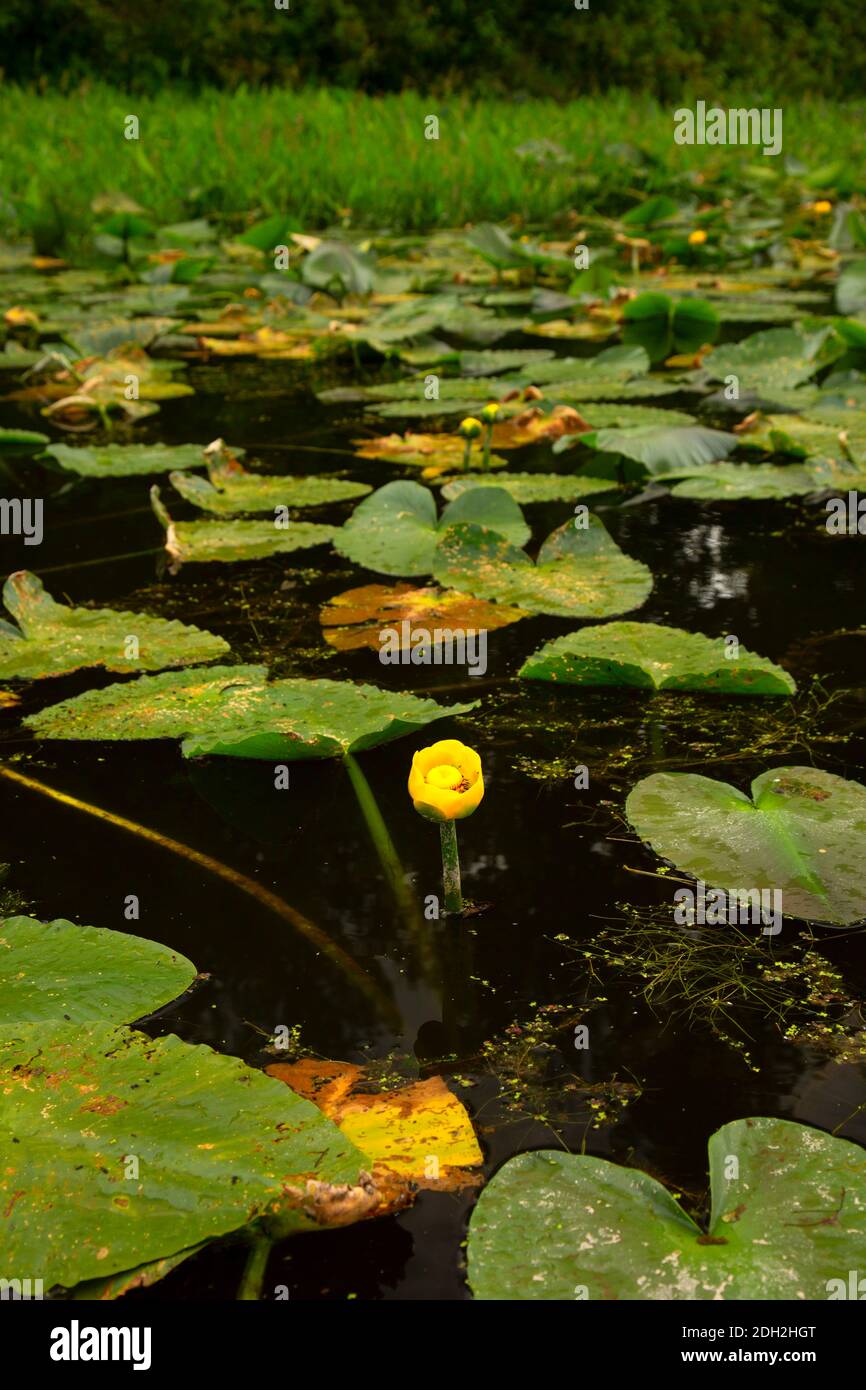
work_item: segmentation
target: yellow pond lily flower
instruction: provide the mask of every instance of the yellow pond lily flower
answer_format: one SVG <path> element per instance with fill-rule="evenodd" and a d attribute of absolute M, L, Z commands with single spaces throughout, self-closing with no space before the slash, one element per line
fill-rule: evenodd
<path fill-rule="evenodd" d="M 482 432 L 482 426 L 479 420 L 474 417 L 466 417 L 460 424 L 458 432 L 464 439 L 471 439 L 479 437 Z"/>
<path fill-rule="evenodd" d="M 701 245 L 705 243 L 707 239 L 707 232 L 702 229 L 695 229 L 688 235 L 688 243 L 691 245 Z"/>
<path fill-rule="evenodd" d="M 408 781 L 408 789 L 416 811 L 427 818 L 441 823 L 467 817 L 477 808 L 484 794 L 484 786 L 480 758 L 475 751 L 455 739 L 440 741 L 415 753 Z"/>

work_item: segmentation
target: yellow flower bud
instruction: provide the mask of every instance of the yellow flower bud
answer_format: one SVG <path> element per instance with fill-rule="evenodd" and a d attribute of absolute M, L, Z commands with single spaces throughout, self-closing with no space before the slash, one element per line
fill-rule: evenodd
<path fill-rule="evenodd" d="M 817 200 L 812 205 L 812 210 L 815 214 L 822 215 L 829 214 L 832 210 L 832 203 L 827 200 Z"/>
<path fill-rule="evenodd" d="M 481 419 L 487 424 L 492 424 L 496 421 L 499 411 L 499 404 L 496 402 L 490 402 L 484 406 L 481 412 Z"/>
<path fill-rule="evenodd" d="M 485 793 L 480 759 L 476 752 L 454 739 L 440 741 L 415 753 L 408 781 L 408 789 L 416 811 L 427 818 L 439 822 L 451 821 L 469 816 L 477 807 Z"/>
<path fill-rule="evenodd" d="M 701 245 L 705 243 L 707 239 L 707 232 L 702 229 L 695 229 L 688 235 L 688 243 L 691 245 Z"/>
<path fill-rule="evenodd" d="M 482 432 L 482 426 L 479 420 L 474 417 L 467 417 L 460 424 L 458 433 L 465 439 L 473 439 L 479 437 Z"/>

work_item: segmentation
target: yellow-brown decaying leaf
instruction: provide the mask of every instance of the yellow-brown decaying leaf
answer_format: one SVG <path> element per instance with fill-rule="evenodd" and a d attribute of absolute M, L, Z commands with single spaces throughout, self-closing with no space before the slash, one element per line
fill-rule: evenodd
<path fill-rule="evenodd" d="M 452 630 L 493 630 L 510 624 L 527 615 L 517 607 L 493 603 L 451 590 L 441 590 L 434 586 L 416 588 L 407 584 L 388 585 L 371 584 L 350 589 L 333 597 L 319 612 L 327 644 L 341 651 L 369 648 L 378 652 L 382 644 L 381 635 L 383 627 L 396 627 L 399 650 L 410 649 L 415 631 L 434 632 L 437 627 Z"/>
<path fill-rule="evenodd" d="M 466 1110 L 441 1077 L 436 1076 L 389 1091 L 373 1092 L 362 1089 L 365 1083 L 364 1069 L 354 1064 L 306 1059 L 295 1063 L 270 1065 L 265 1070 L 317 1105 L 372 1162 L 371 1182 L 360 1184 L 367 1201 L 353 1187 L 343 1198 L 349 1209 L 357 1211 L 348 1220 L 384 1214 L 406 1204 L 415 1189 L 454 1190 L 480 1183 L 479 1165 L 484 1161 Z M 329 1213 L 326 1225 L 339 1213 L 339 1201 L 335 1213 Z"/>
<path fill-rule="evenodd" d="M 592 428 L 575 409 L 566 405 L 558 405 L 547 415 L 538 407 L 531 407 L 511 419 L 495 424 L 493 428 L 492 443 L 494 448 L 515 448 L 545 440 L 554 440 L 565 434 L 577 434 L 586 432 Z"/>
<path fill-rule="evenodd" d="M 0 708 L 10 707 L 20 703 L 20 697 L 12 691 L 4 690 L 0 689 Z"/>

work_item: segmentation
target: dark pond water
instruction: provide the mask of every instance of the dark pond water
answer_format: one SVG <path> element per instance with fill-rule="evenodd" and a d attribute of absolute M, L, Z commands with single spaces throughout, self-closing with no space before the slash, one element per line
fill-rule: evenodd
<path fill-rule="evenodd" d="M 791 702 L 554 689 L 514 678 L 523 657 L 571 624 L 536 617 L 489 636 L 488 674 L 474 682 L 459 668 L 386 667 L 370 651 L 335 655 L 322 642 L 316 613 L 324 599 L 371 577 L 324 550 L 231 566 L 191 566 L 167 575 L 144 480 L 75 482 L 27 465 L 27 491 L 46 500 L 46 535 L 39 551 L 5 539 L 3 570 L 34 568 L 54 595 L 180 618 L 223 635 L 239 660 L 266 660 L 275 674 L 355 679 L 482 704 L 469 716 L 360 756 L 417 899 L 440 891 L 438 837 L 414 812 L 405 789 L 411 753 L 435 738 L 459 736 L 482 754 L 487 792 L 479 812 L 459 826 L 465 891 L 488 909 L 459 926 L 440 920 L 412 930 L 394 903 L 342 765 L 324 762 L 292 765 L 290 791 L 275 791 L 271 764 L 227 759 L 184 762 L 175 744 L 37 744 L 18 730 L 20 715 L 112 678 L 89 673 L 27 687 L 22 707 L 4 712 L 2 758 L 46 785 L 127 817 L 215 857 L 276 893 L 329 934 L 377 981 L 393 1009 L 379 1009 L 339 969 L 264 905 L 169 851 L 0 778 L 2 857 L 13 865 L 8 881 L 31 912 L 146 935 L 186 953 L 209 978 L 147 1025 L 264 1065 L 273 1058 L 262 1046 L 278 1024 L 300 1025 L 302 1045 L 323 1057 L 370 1063 L 406 1075 L 447 1074 L 476 1122 L 489 1174 L 516 1151 L 564 1146 L 640 1165 L 701 1204 L 708 1136 L 725 1121 L 752 1114 L 796 1118 L 866 1144 L 866 1067 L 811 1036 L 792 1042 L 757 986 L 773 960 L 802 962 L 807 949 L 839 973 L 830 1017 L 844 1021 L 866 984 L 866 940 L 854 931 L 806 930 L 790 920 L 776 940 L 752 934 L 733 965 L 735 984 L 726 1009 L 712 1008 L 731 929 L 706 928 L 707 968 L 699 978 L 671 982 L 646 1003 L 641 972 L 671 937 L 671 887 L 623 821 L 624 798 L 634 782 L 658 769 L 701 771 L 744 787 L 767 767 L 806 763 L 861 780 L 866 776 L 866 642 L 863 635 L 863 539 L 827 536 L 821 506 L 798 503 L 704 505 L 662 497 L 635 505 L 596 508 L 623 549 L 652 567 L 656 587 L 638 617 L 738 639 L 789 668 L 802 692 Z M 377 484 L 399 474 L 348 456 L 348 439 L 369 430 L 356 407 L 321 407 L 292 367 L 253 365 L 224 368 L 193 368 L 197 397 L 166 404 L 133 438 L 204 444 L 220 435 L 275 472 L 336 471 Z M 399 1216 L 284 1244 L 273 1255 L 265 1287 L 285 1283 L 293 1298 L 465 1299 L 462 1243 L 473 1195 L 424 1194 Z M 225 1245 L 201 1253 L 141 1298 L 233 1297 L 244 1252 Z M 568 515 L 567 506 L 530 508 L 536 544 Z M 515 454 L 515 467 L 551 468 L 547 448 Z M 122 904 L 129 893 L 141 900 L 140 921 L 125 923 Z M 574 1023 L 588 1024 L 590 1047 L 574 1048 Z M 575 789 L 573 768 L 588 766 L 589 788 Z M 349 506 L 321 513 L 340 521 Z M 174 516 L 193 515 L 173 498 Z"/>

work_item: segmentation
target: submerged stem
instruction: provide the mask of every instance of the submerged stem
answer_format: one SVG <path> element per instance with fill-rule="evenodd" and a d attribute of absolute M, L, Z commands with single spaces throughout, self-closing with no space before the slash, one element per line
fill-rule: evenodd
<path fill-rule="evenodd" d="M 393 1019 L 395 1012 L 393 1005 L 382 992 L 377 984 L 350 955 L 322 930 L 281 898 L 252 879 L 227 865 L 187 845 L 140 824 L 47 786 L 0 763 L 0 776 L 126 831 L 179 855 L 227 881 L 276 913 L 304 935 L 315 948 L 330 959 L 344 974 L 370 998 L 384 1017 Z"/>
<path fill-rule="evenodd" d="M 462 913 L 463 907 L 459 858 L 455 822 L 451 821 L 440 822 L 440 839 L 441 843 L 445 908 L 447 912 Z"/>

